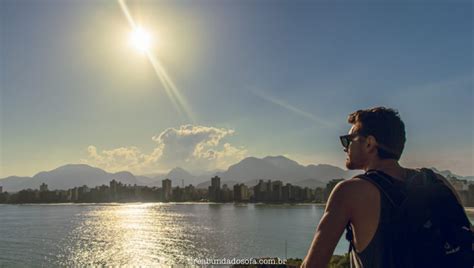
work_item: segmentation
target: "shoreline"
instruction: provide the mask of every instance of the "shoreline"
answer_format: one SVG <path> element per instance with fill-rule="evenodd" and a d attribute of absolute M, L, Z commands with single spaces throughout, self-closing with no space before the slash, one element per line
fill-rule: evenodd
<path fill-rule="evenodd" d="M 293 206 L 308 205 L 325 206 L 325 203 L 300 202 L 290 203 L 273 203 L 251 202 L 191 202 L 65 202 L 55 203 L 0 203 L 0 205 L 117 205 L 134 204 L 138 205 L 143 204 L 141 205 L 150 204 L 155 204 L 186 205 L 234 205 L 239 206 L 252 205 L 250 204 L 257 205 L 261 205 L 284 206 Z M 472 208 L 473 212 L 474 214 L 474 208 Z"/>
<path fill-rule="evenodd" d="M 76 205 L 80 206 L 89 205 L 102 205 L 106 206 L 125 205 L 141 205 L 154 204 L 167 205 L 165 204 L 174 205 L 224 205 L 245 206 L 249 205 L 264 206 L 306 206 L 313 205 L 324 208 L 326 204 L 324 203 L 313 203 L 309 202 L 297 203 L 277 203 L 247 202 L 243 203 L 237 202 L 232 203 L 230 202 L 226 203 L 208 202 L 64 202 L 60 203 L 0 203 L 0 206 L 5 205 L 49 205 L 53 206 L 55 205 L 59 206 L 64 205 Z M 464 207 L 466 214 L 470 217 L 474 217 L 474 207 Z"/>

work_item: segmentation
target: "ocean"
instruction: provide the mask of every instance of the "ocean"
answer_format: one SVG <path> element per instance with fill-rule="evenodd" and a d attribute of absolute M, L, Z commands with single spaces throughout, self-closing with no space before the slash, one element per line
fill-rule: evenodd
<path fill-rule="evenodd" d="M 0 205 L 0 266 L 47 266 L 124 265 L 154 266 L 162 264 L 184 264 L 191 265 L 206 259 L 238 259 L 268 257 L 289 258 L 304 258 L 311 242 L 317 225 L 323 213 L 324 207 L 316 204 L 281 205 L 257 204 L 168 203 L 128 203 L 126 204 L 46 204 Z M 347 252 L 348 244 L 343 235 L 336 248 L 335 253 L 341 255 Z"/>

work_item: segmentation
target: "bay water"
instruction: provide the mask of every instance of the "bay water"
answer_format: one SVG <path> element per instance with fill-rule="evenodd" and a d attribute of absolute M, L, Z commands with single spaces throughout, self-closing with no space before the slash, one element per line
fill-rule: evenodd
<path fill-rule="evenodd" d="M 291 258 L 304 258 L 312 240 L 315 230 L 324 210 L 324 206 L 313 204 L 283 205 L 255 204 L 169 203 L 129 203 L 127 204 L 46 204 L 0 205 L 0 266 L 44 266 L 125 265 L 156 266 L 162 264 L 182 264 L 191 265 L 205 259 L 238 259 L 268 257 Z M 335 250 L 335 254 L 341 255 L 347 252 L 348 244 L 343 235 Z"/>

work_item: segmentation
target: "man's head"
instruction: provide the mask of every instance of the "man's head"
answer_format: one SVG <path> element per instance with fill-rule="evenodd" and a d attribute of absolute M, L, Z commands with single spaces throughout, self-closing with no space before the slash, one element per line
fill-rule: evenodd
<path fill-rule="evenodd" d="M 371 162 L 375 160 L 392 159 L 398 161 L 403 151 L 406 139 L 405 134 L 405 127 L 403 122 L 400 118 L 397 111 L 383 107 L 378 107 L 365 110 L 359 110 L 350 114 L 348 118 L 348 122 L 353 125 L 349 131 L 349 135 L 341 136 L 341 141 L 347 153 L 346 166 L 349 169 L 363 169 Z"/>

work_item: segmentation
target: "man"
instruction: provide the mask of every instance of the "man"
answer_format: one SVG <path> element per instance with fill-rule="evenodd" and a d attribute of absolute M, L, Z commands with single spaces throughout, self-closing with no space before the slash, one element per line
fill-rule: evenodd
<path fill-rule="evenodd" d="M 327 267 L 334 250 L 348 223 L 352 230 L 352 237 L 351 266 L 360 267 L 391 267 L 391 263 L 386 263 L 389 259 L 387 255 L 385 242 L 382 236 L 384 226 L 384 218 L 388 210 L 387 200 L 374 183 L 355 177 L 339 183 L 333 190 L 327 202 L 326 208 L 318 226 L 308 253 L 301 267 Z M 420 171 L 404 168 L 398 163 L 403 151 L 406 139 L 405 134 L 405 127 L 397 112 L 391 109 L 380 107 L 357 111 L 349 115 L 348 122 L 352 125 L 348 135 L 341 136 L 341 141 L 347 154 L 346 167 L 351 170 L 361 169 L 365 171 L 374 170 L 380 171 L 392 177 L 396 181 L 403 182 L 411 176 L 418 176 Z M 455 192 L 445 179 L 438 175 L 450 187 L 451 191 Z"/>

